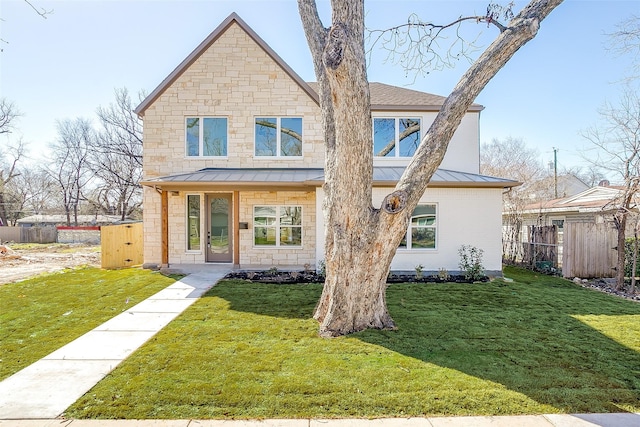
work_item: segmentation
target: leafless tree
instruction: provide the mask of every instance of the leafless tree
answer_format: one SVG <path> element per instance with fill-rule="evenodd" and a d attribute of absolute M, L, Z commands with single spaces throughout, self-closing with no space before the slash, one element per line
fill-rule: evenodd
<path fill-rule="evenodd" d="M 505 193 L 503 197 L 503 255 L 506 260 L 514 263 L 522 254 L 521 235 L 523 224 L 523 215 L 524 207 L 533 202 L 546 199 L 552 193 L 548 187 L 543 184 L 543 179 L 546 175 L 545 169 L 540 160 L 540 154 L 536 149 L 527 147 L 522 138 L 509 137 L 503 140 L 494 139 L 491 143 L 481 145 L 480 168 L 481 173 L 486 175 L 511 179 L 521 182 L 523 184 Z"/>
<path fill-rule="evenodd" d="M 126 88 L 115 90 L 115 102 L 104 108 L 99 106 L 97 113 L 102 128 L 94 141 L 90 158 L 91 166 L 100 180 L 96 189 L 92 193 L 91 202 L 98 207 L 105 213 L 120 215 L 123 220 L 141 206 L 141 187 L 139 183 L 142 176 L 142 122 L 134 112 L 131 98 Z M 140 101 L 144 98 L 144 93 L 139 94 Z"/>
<path fill-rule="evenodd" d="M 39 168 L 24 167 L 22 172 L 6 185 L 4 197 L 7 215 L 7 220 L 9 225 L 15 225 L 20 218 L 32 214 L 42 214 L 53 208 L 57 199 L 54 195 L 56 190 L 55 186 L 51 179 L 45 171 Z"/>
<path fill-rule="evenodd" d="M 640 63 L 640 16 L 635 15 L 626 19 L 619 24 L 615 32 L 609 34 L 610 41 L 609 48 L 613 53 L 619 56 L 632 56 L 632 66 L 627 80 L 631 81 L 639 78 L 638 70 Z"/>
<path fill-rule="evenodd" d="M 364 16 L 364 0 L 331 0 L 332 20 L 329 29 L 323 25 L 314 0 L 298 0 L 299 12 L 310 49 L 318 85 L 325 144 L 325 169 L 324 200 L 326 281 L 314 316 L 320 323 L 320 335 L 337 336 L 369 328 L 387 329 L 396 327 L 386 307 L 386 282 L 391 262 L 409 223 L 410 216 L 445 154 L 449 142 L 469 107 L 484 87 L 523 45 L 534 38 L 544 19 L 562 0 L 534 0 L 506 24 L 501 24 L 498 36 L 471 66 L 445 101 L 433 123 L 424 136 L 409 165 L 393 191 L 386 196 L 380 209 L 372 205 L 373 150 L 371 109 L 366 64 Z"/>
<path fill-rule="evenodd" d="M 96 148 L 102 153 L 116 156 L 126 158 L 138 167 L 142 168 L 142 152 L 143 144 L 142 121 L 133 111 L 135 107 L 132 102 L 131 96 L 126 88 L 120 88 L 114 90 L 115 98 L 115 103 L 111 103 L 108 107 L 98 107 L 97 112 L 98 118 L 102 127 Z M 140 102 L 146 97 L 142 91 L 138 96 L 138 102 Z M 137 186 L 138 182 L 131 182 Z"/>
<path fill-rule="evenodd" d="M 89 120 L 78 118 L 74 120 L 58 121 L 57 126 L 58 137 L 56 142 L 51 144 L 50 148 L 53 155 L 53 162 L 47 166 L 47 171 L 58 187 L 67 219 L 67 225 L 73 225 L 78 225 L 79 204 L 85 199 L 83 193 L 86 189 L 93 176 L 89 167 L 89 159 L 91 148 L 94 144 L 96 136 Z"/>
<path fill-rule="evenodd" d="M 5 98 L 0 98 L 0 134 L 6 134 L 11 133 L 15 126 L 15 121 L 21 114 L 13 102 L 8 100 Z"/>
<path fill-rule="evenodd" d="M 575 166 L 565 169 L 563 173 L 573 175 L 579 179 L 583 182 L 589 187 L 593 187 L 598 185 L 604 181 L 606 181 L 606 177 L 602 170 L 600 169 L 599 165 L 589 164 L 585 166 Z"/>
<path fill-rule="evenodd" d="M 617 105 L 607 103 L 600 111 L 601 123 L 586 130 L 582 135 L 592 146 L 587 159 L 620 180 L 622 191 L 620 196 L 614 200 L 605 208 L 609 211 L 613 211 L 612 219 L 616 227 L 618 236 L 617 251 L 616 282 L 619 290 L 624 286 L 625 274 L 624 270 L 625 262 L 625 240 L 627 232 L 627 224 L 631 216 L 637 214 L 638 209 L 637 203 L 640 187 L 640 98 L 637 91 L 627 86 Z"/>
<path fill-rule="evenodd" d="M 0 226 L 4 225 L 8 225 L 9 221 L 8 209 L 7 208 L 9 203 L 7 195 L 7 186 L 15 179 L 20 176 L 20 172 L 18 166 L 20 162 L 24 157 L 25 153 L 25 146 L 21 139 L 15 143 L 7 143 L 7 147 L 0 147 Z"/>

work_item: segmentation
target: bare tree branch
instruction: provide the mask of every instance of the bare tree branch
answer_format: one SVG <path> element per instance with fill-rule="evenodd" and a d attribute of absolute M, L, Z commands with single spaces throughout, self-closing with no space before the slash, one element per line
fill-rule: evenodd
<path fill-rule="evenodd" d="M 499 21 L 500 18 L 513 19 L 513 1 L 506 6 L 490 3 L 484 16 L 472 16 L 460 17 L 447 24 L 436 24 L 432 22 L 422 21 L 415 13 L 409 16 L 407 23 L 381 30 L 368 30 L 368 37 L 370 46 L 368 51 L 369 59 L 376 46 L 380 46 L 383 50 L 387 51 L 387 61 L 398 63 L 404 68 L 406 73 L 427 73 L 432 70 L 440 70 L 444 68 L 452 68 L 461 57 L 467 59 L 471 62 L 471 54 L 479 49 L 475 44 L 475 40 L 469 41 L 460 35 L 461 24 L 468 21 L 479 23 L 485 23 L 489 26 L 493 25 L 503 32 L 508 28 Z M 456 36 L 448 48 L 443 49 L 440 45 L 445 39 L 444 35 L 446 30 L 456 29 Z"/>
<path fill-rule="evenodd" d="M 47 19 L 47 15 L 52 14 L 54 13 L 53 9 L 49 10 L 47 10 L 43 8 L 38 8 L 32 4 L 29 0 L 24 0 L 38 15 L 45 19 Z"/>
<path fill-rule="evenodd" d="M 22 115 L 13 102 L 10 101 L 5 98 L 0 98 L 0 134 L 10 133 L 14 128 L 16 119 Z"/>

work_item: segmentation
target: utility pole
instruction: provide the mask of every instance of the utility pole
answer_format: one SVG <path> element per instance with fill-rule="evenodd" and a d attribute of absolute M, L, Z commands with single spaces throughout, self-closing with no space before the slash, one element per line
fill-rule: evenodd
<path fill-rule="evenodd" d="M 558 197 L 558 190 L 557 171 L 557 153 L 558 149 L 554 147 L 553 146 L 554 160 L 554 198 L 557 199 Z"/>

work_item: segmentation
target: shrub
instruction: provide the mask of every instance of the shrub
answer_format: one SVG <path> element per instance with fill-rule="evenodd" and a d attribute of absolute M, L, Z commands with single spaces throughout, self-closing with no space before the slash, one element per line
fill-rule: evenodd
<path fill-rule="evenodd" d="M 459 266 L 467 280 L 481 280 L 484 276 L 484 268 L 482 264 L 483 250 L 471 245 L 462 245 L 458 251 L 460 258 Z"/>
<path fill-rule="evenodd" d="M 631 277 L 633 268 L 633 255 L 634 251 L 635 239 L 633 238 L 627 238 L 625 241 L 625 269 L 624 267 L 626 277 Z M 637 263 L 635 275 L 636 277 L 640 276 L 640 255 Z M 640 245 L 640 242 L 637 243 Z"/>

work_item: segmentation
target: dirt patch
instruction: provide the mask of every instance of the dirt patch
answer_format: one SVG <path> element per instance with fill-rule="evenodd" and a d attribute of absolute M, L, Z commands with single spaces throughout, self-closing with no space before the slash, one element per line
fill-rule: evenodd
<path fill-rule="evenodd" d="M 0 284 L 9 283 L 26 279 L 44 273 L 50 273 L 66 269 L 89 265 L 90 266 L 100 267 L 100 247 L 72 244 L 20 245 L 12 246 L 8 245 L 6 250 L 0 251 Z"/>

